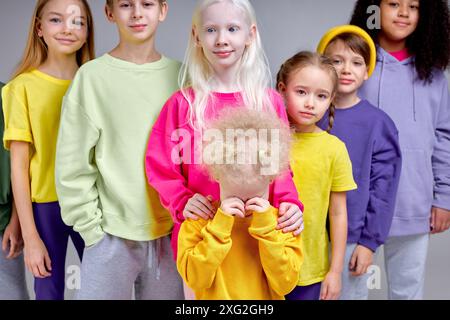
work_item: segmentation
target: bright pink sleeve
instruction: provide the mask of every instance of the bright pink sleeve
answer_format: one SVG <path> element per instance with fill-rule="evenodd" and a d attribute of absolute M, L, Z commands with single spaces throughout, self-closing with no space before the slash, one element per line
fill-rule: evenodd
<path fill-rule="evenodd" d="M 296 204 L 303 212 L 304 207 L 301 201 L 300 201 L 298 193 L 293 180 L 293 174 L 290 169 L 289 172 L 282 176 L 276 179 L 271 185 L 272 203 L 274 207 L 279 208 L 279 205 L 284 202 Z M 287 123 L 289 123 L 286 110 L 283 99 L 279 93 L 272 89 L 269 92 L 270 97 L 274 107 L 280 119 Z"/>
<path fill-rule="evenodd" d="M 172 140 L 172 133 L 181 128 L 180 121 L 184 109 L 181 105 L 182 97 L 180 93 L 176 93 L 167 101 L 151 131 L 146 152 L 145 161 L 145 167 L 147 178 L 149 183 L 159 194 L 162 205 L 168 209 L 176 223 L 180 223 L 184 220 L 183 211 L 187 201 L 195 194 L 186 187 L 187 182 L 182 173 L 182 168 L 181 164 L 177 164 L 172 160 L 180 160 L 179 153 L 172 150 L 177 150 L 178 142 Z M 186 116 L 186 111 L 183 115 Z"/>
<path fill-rule="evenodd" d="M 288 124 L 289 122 L 286 109 L 283 98 L 281 96 L 278 92 L 270 88 L 269 92 L 268 92 L 274 108 L 280 119 L 284 121 L 284 122 Z"/>
<path fill-rule="evenodd" d="M 304 207 L 301 201 L 300 201 L 298 193 L 292 178 L 293 176 L 292 172 L 290 169 L 289 172 L 278 178 L 271 184 L 270 189 L 272 197 L 272 202 L 271 202 L 274 207 L 279 208 L 279 205 L 284 202 L 296 204 L 300 209 L 303 213 Z"/>

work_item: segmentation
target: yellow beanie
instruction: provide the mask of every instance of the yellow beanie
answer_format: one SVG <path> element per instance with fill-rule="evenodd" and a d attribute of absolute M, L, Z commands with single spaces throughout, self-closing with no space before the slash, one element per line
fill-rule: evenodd
<path fill-rule="evenodd" d="M 374 42 L 368 33 L 359 27 L 352 25 L 343 25 L 332 28 L 328 31 L 324 35 L 318 45 L 317 50 L 318 53 L 323 54 L 331 41 L 337 36 L 344 33 L 352 33 L 361 36 L 368 44 L 370 48 L 370 59 L 368 67 L 368 76 L 370 77 L 375 69 L 376 63 L 376 47 Z"/>

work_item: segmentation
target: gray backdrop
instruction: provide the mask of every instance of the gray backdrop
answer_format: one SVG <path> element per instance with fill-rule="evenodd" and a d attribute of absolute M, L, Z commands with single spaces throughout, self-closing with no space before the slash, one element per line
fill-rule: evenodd
<path fill-rule="evenodd" d="M 283 61 L 299 50 L 313 50 L 323 33 L 332 26 L 348 22 L 355 0 L 252 0 L 259 22 L 259 26 L 263 41 L 274 75 Z M 7 82 L 13 70 L 21 56 L 25 45 L 30 19 L 34 6 L 35 0 L 0 0 L 0 43 L 3 43 L 0 58 L 0 81 Z M 185 49 L 190 31 L 190 22 L 195 0 L 169 0 L 169 14 L 167 19 L 160 28 L 157 39 L 157 48 L 167 56 L 180 60 L 183 58 Z M 443 234 L 432 236 L 427 264 L 425 299 L 450 299 L 450 249 L 450 231 Z M 115 27 L 107 22 L 104 16 L 104 0 L 90 0 L 96 27 L 96 47 L 97 55 L 103 54 L 116 45 L 118 39 Z M 386 283 L 384 269 L 383 255 L 381 250 L 377 257 L 376 263 L 381 269 L 381 288 L 371 290 L 370 299 L 386 299 Z M 67 266 L 78 266 L 78 260 L 71 244 L 68 253 Z M 66 290 L 66 299 L 72 299 L 74 290 Z M 32 298 L 32 277 L 28 274 L 28 284 Z"/>

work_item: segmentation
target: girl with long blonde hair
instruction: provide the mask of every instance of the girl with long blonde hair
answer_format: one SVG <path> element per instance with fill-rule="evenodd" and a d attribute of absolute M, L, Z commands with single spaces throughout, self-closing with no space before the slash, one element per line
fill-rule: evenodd
<path fill-rule="evenodd" d="M 61 218 L 55 187 L 54 169 L 56 142 L 60 116 L 62 99 L 79 67 L 94 57 L 94 37 L 92 16 L 87 0 L 38 0 L 33 14 L 26 48 L 22 59 L 11 80 L 2 91 L 4 107 L 5 129 L 3 140 L 5 148 L 11 151 L 11 176 L 12 187 L 24 241 L 24 253 L 25 265 L 35 278 L 35 287 L 36 299 L 64 299 L 64 292 L 65 261 L 68 239 L 70 235 L 81 260 L 84 244 L 80 236 L 64 224 Z"/>

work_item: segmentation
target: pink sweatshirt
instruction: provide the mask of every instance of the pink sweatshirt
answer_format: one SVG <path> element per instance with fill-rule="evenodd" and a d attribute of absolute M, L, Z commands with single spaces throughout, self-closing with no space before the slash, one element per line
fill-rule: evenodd
<path fill-rule="evenodd" d="M 212 181 L 202 168 L 201 164 L 195 164 L 193 150 L 195 150 L 194 139 L 190 139 L 189 144 L 189 137 L 194 137 L 194 130 L 189 123 L 189 104 L 179 90 L 165 104 L 151 132 L 146 153 L 145 168 L 149 184 L 156 189 L 160 196 L 161 202 L 170 212 L 174 220 L 175 224 L 172 236 L 172 247 L 176 257 L 178 233 L 181 223 L 184 219 L 183 211 L 188 200 L 197 193 L 206 196 L 211 195 L 214 201 L 220 201 L 220 194 L 219 185 L 216 181 Z M 297 191 L 293 182 L 291 173 L 277 179 L 270 186 L 269 202 L 278 209 L 280 203 L 285 202 L 296 204 L 303 211 L 303 206 L 299 199 Z M 238 107 L 243 105 L 241 93 L 213 93 L 214 98 L 206 108 L 206 119 L 211 119 L 221 110 L 226 107 Z M 270 88 L 269 95 L 278 115 L 283 121 L 288 122 L 287 116 L 283 101 L 279 94 Z M 185 153 L 176 151 L 181 141 L 185 142 Z M 183 164 L 176 164 L 171 158 L 179 159 L 179 153 L 183 159 Z M 177 135 L 174 140 L 172 136 L 177 129 L 183 139 L 179 139 Z M 190 94 L 194 95 L 192 89 Z M 190 159 L 191 164 L 187 163 Z"/>

